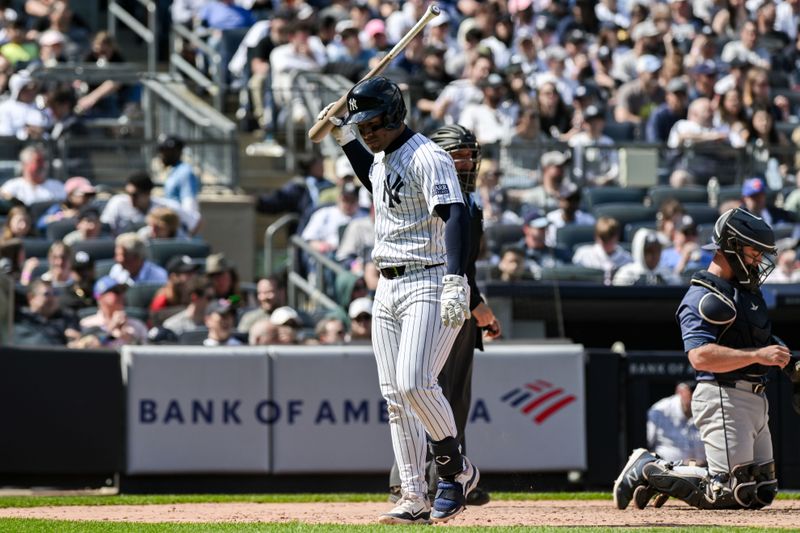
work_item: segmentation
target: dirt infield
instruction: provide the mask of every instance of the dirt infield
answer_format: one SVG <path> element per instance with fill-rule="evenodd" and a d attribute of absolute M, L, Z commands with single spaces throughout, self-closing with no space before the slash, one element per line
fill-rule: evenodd
<path fill-rule="evenodd" d="M 627 526 L 649 527 L 664 526 L 710 526 L 795 527 L 800 523 L 800 500 L 777 502 L 769 508 L 758 511 L 698 511 L 678 502 L 669 502 L 661 509 L 636 510 L 632 508 L 625 511 L 615 510 L 611 501 L 497 501 L 480 508 L 471 508 L 449 523 L 453 525 L 588 526 L 622 527 Z M 377 516 L 391 507 L 387 503 L 293 503 L 271 504 L 245 503 L 201 503 L 193 504 L 118 506 L 73 506 L 0 509 L 0 518 L 28 518 L 138 522 L 260 522 L 281 523 L 297 521 L 305 523 L 374 524 Z"/>

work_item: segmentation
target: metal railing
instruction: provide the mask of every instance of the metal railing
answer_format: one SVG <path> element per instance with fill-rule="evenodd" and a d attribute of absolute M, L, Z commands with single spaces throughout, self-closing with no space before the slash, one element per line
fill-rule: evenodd
<path fill-rule="evenodd" d="M 320 305 L 326 309 L 333 311 L 344 309 L 329 296 L 325 282 L 327 269 L 335 276 L 350 274 L 339 263 L 315 250 L 305 241 L 300 237 L 295 235 L 290 238 L 289 259 L 289 271 L 287 287 L 287 295 L 288 305 L 296 309 L 310 306 L 315 308 Z M 295 259 L 300 256 L 299 252 L 303 252 L 313 259 L 314 271 L 314 285 L 298 272 L 298 266 Z M 306 301 L 300 301 L 300 292 L 304 295 Z"/>
<path fill-rule="evenodd" d="M 271 276 L 276 270 L 274 262 L 275 262 L 274 240 L 279 231 L 286 229 L 288 232 L 288 226 L 292 223 L 299 221 L 299 216 L 293 213 L 289 213 L 282 216 L 266 228 L 264 235 L 264 276 Z"/>
<path fill-rule="evenodd" d="M 188 78 L 212 98 L 214 107 L 220 112 L 224 110 L 225 100 L 227 66 L 221 53 L 207 43 L 204 39 L 206 35 L 193 31 L 183 24 L 173 24 L 172 29 L 171 48 L 169 62 L 169 69 L 171 73 L 176 74 L 180 73 Z M 208 75 L 201 71 L 197 66 L 186 59 L 181 53 L 186 43 L 192 46 L 196 51 L 200 52 L 208 63 L 207 67 Z"/>
<path fill-rule="evenodd" d="M 158 47 L 158 26 L 157 7 L 156 2 L 149 0 L 136 0 L 143 6 L 147 12 L 147 26 L 143 24 L 125 9 L 115 0 L 110 0 L 108 7 L 108 31 L 112 37 L 116 38 L 117 32 L 117 23 L 119 22 L 128 28 L 147 43 L 148 50 L 147 59 L 147 70 L 154 73 L 157 69 Z"/>
<path fill-rule="evenodd" d="M 143 106 L 148 116 L 145 122 L 154 126 L 151 133 L 160 132 L 180 135 L 186 142 L 185 156 L 194 164 L 215 177 L 215 183 L 233 188 L 239 184 L 239 160 L 238 135 L 236 124 L 224 115 L 193 95 L 182 83 L 164 75 L 157 78 L 143 81 L 145 102 Z"/>

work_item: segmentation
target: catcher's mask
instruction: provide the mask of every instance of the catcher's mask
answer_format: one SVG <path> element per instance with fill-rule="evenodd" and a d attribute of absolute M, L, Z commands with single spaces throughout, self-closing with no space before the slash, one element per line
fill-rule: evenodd
<path fill-rule="evenodd" d="M 476 179 L 481 161 L 481 148 L 474 134 L 470 130 L 459 125 L 447 125 L 435 131 L 429 138 L 454 157 L 454 162 L 456 158 L 453 153 L 463 150 L 470 150 L 471 169 L 462 170 L 457 168 L 458 179 L 463 193 L 468 194 L 476 190 Z"/>

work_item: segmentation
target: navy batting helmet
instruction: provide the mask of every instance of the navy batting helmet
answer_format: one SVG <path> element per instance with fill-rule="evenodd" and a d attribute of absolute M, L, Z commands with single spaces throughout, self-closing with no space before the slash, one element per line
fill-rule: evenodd
<path fill-rule="evenodd" d="M 381 115 L 384 115 L 384 128 L 389 129 L 395 129 L 402 126 L 406 113 L 406 106 L 400 88 L 393 82 L 387 78 L 378 76 L 359 82 L 348 92 L 346 106 L 348 114 L 344 120 L 344 124 L 357 124 Z"/>
<path fill-rule="evenodd" d="M 464 193 L 470 193 L 474 191 L 476 187 L 476 178 L 481 160 L 481 148 L 474 134 L 468 129 L 460 125 L 447 125 L 436 130 L 430 137 L 430 139 L 452 155 L 453 152 L 466 149 L 471 150 L 472 169 L 468 170 L 461 170 L 457 169 L 459 182 Z"/>
<path fill-rule="evenodd" d="M 742 208 L 737 208 L 724 212 L 715 223 L 712 238 L 713 243 L 708 248 L 717 250 L 723 253 L 739 282 L 749 290 L 754 291 L 762 284 L 775 267 L 774 256 L 776 252 L 774 233 L 771 227 L 761 218 L 754 215 Z M 760 260 L 747 264 L 744 246 L 749 246 L 763 254 Z"/>

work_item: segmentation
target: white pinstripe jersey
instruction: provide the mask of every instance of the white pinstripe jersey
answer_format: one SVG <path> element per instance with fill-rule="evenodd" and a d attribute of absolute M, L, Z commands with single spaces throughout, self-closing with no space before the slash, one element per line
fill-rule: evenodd
<path fill-rule="evenodd" d="M 375 245 L 372 256 L 376 267 L 422 264 L 427 265 L 446 262 L 446 251 L 444 237 L 444 223 L 433 211 L 438 204 L 464 203 L 452 158 L 436 144 L 417 132 L 397 150 L 387 154 L 381 152 L 375 155 L 370 171 L 375 209 Z"/>

